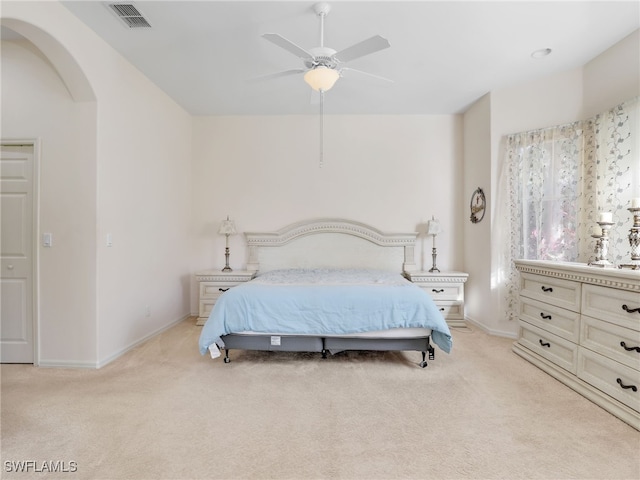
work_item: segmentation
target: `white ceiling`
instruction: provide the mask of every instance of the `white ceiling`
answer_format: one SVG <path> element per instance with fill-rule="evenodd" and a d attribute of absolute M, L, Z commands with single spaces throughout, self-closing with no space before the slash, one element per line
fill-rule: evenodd
<path fill-rule="evenodd" d="M 352 114 L 439 114 L 460 113 L 487 92 L 568 70 L 583 65 L 640 27 L 640 2 L 636 1 L 497 1 L 350 1 L 334 0 L 325 22 L 325 45 L 338 51 L 378 33 L 388 39 L 392 47 L 352 61 L 348 66 L 395 80 L 390 84 L 353 72 L 347 73 L 325 97 L 325 112 Z M 318 106 L 301 75 L 251 82 L 257 76 L 302 67 L 302 60 L 260 37 L 265 33 L 278 33 L 306 50 L 319 45 L 319 20 L 313 10 L 314 2 L 302 1 L 138 1 L 134 4 L 153 27 L 145 29 L 128 29 L 102 1 L 63 1 L 65 6 L 193 115 L 318 113 Z M 551 47 L 552 55 L 537 59 L 530 57 L 533 50 Z"/>

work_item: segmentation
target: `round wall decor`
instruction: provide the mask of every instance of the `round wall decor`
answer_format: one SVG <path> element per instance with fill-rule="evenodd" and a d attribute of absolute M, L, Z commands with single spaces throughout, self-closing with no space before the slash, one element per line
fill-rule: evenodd
<path fill-rule="evenodd" d="M 486 207 L 486 199 L 483 191 L 481 188 L 477 188 L 473 193 L 471 197 L 470 206 L 471 213 L 470 217 L 471 223 L 478 223 L 484 218 Z"/>

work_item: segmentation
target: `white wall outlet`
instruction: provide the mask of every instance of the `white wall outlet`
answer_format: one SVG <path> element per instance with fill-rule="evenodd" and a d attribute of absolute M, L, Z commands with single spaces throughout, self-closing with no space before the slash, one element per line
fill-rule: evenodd
<path fill-rule="evenodd" d="M 270 337 L 271 341 L 271 345 L 274 346 L 280 346 L 281 344 L 281 337 L 279 336 L 272 336 Z"/>
<path fill-rule="evenodd" d="M 46 247 L 52 247 L 53 238 L 51 233 L 44 233 L 43 236 L 43 246 Z"/>

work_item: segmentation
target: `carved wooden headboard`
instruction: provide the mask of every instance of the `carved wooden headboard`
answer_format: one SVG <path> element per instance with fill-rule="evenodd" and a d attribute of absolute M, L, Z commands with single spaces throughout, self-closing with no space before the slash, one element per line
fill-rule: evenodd
<path fill-rule="evenodd" d="M 244 233 L 249 248 L 247 270 L 262 272 L 284 268 L 363 268 L 382 269 L 392 271 L 416 271 L 414 252 L 417 233 L 385 233 L 362 223 L 341 219 L 315 219 L 300 222 L 287 226 L 275 232 L 259 233 Z"/>

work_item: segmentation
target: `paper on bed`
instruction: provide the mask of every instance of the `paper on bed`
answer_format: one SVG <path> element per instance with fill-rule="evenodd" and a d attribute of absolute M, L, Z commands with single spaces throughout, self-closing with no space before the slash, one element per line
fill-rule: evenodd
<path fill-rule="evenodd" d="M 219 297 L 201 333 L 199 344 L 201 354 L 206 353 L 210 345 L 215 344 L 224 347 L 220 337 L 226 334 L 247 331 L 266 333 L 329 335 L 349 334 L 398 328 L 420 327 L 432 329 L 431 339 L 444 351 L 450 352 L 452 344 L 450 331 L 441 313 L 427 293 L 398 274 L 390 274 L 386 272 L 353 270 L 288 270 L 270 272 L 244 284 L 232 288 Z"/>
<path fill-rule="evenodd" d="M 211 343 L 208 347 L 208 349 L 210 353 L 211 358 L 214 359 L 220 357 L 220 351 L 216 344 L 215 343 Z"/>

